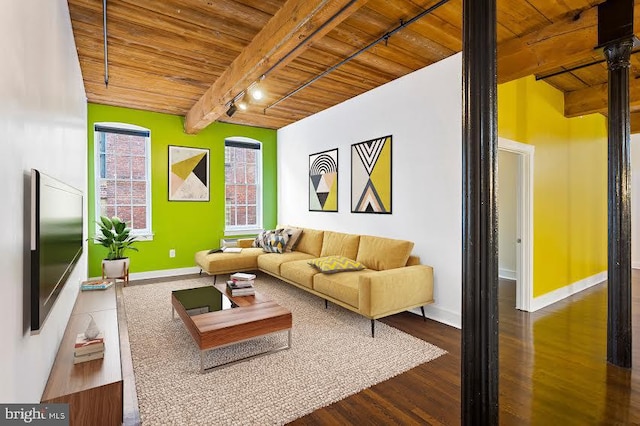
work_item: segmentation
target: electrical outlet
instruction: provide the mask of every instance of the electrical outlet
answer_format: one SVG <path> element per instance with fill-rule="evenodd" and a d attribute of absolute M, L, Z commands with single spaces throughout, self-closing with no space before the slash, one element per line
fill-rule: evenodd
<path fill-rule="evenodd" d="M 169 257 L 171 258 L 175 258 L 176 252 L 175 254 L 175 249 L 170 249 L 169 252 Z"/>

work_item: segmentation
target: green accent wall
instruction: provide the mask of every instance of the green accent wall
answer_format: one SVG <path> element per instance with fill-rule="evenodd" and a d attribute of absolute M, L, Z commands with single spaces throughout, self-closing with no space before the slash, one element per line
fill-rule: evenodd
<path fill-rule="evenodd" d="M 99 122 L 114 122 L 131 124 L 147 128 L 151 133 L 152 217 L 153 240 L 137 242 L 138 252 L 129 251 L 131 273 L 191 267 L 195 266 L 194 257 L 196 251 L 218 247 L 220 238 L 224 237 L 225 215 L 224 174 L 224 140 L 229 137 L 240 136 L 262 141 L 263 153 L 263 225 L 266 229 L 275 228 L 277 215 L 277 134 L 275 130 L 216 122 L 196 135 L 186 134 L 183 129 L 183 117 L 180 116 L 88 103 L 88 196 L 89 235 L 93 236 L 96 228 L 92 225 L 95 215 L 94 172 L 94 123 Z M 210 202 L 168 201 L 168 145 L 208 148 L 210 152 Z M 101 276 L 101 262 L 107 250 L 89 241 L 88 273 L 90 277 Z M 169 257 L 169 249 L 175 249 L 177 255 L 173 258 Z"/>

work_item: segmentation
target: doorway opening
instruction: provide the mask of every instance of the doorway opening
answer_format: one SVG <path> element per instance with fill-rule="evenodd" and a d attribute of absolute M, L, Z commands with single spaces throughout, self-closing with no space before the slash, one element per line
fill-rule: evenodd
<path fill-rule="evenodd" d="M 498 181 L 499 231 L 499 274 L 501 279 L 515 280 L 515 308 L 524 311 L 531 311 L 533 292 L 533 183 L 534 157 L 535 147 L 499 137 L 498 144 Z"/>

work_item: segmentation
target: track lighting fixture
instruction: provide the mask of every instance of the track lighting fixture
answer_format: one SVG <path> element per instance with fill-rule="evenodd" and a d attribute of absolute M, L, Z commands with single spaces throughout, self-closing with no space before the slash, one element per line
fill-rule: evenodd
<path fill-rule="evenodd" d="M 231 117 L 237 110 L 237 106 L 236 108 L 235 102 L 232 101 L 227 111 L 226 112 L 227 116 Z"/>
<path fill-rule="evenodd" d="M 242 111 L 246 111 L 248 108 L 248 104 L 245 100 L 245 96 L 244 93 L 242 93 L 236 103 L 236 106 Z"/>
<path fill-rule="evenodd" d="M 254 100 L 259 100 L 263 99 L 264 95 L 264 93 L 259 83 L 257 81 L 256 83 L 255 83 L 249 88 L 249 92 L 251 96 Z"/>

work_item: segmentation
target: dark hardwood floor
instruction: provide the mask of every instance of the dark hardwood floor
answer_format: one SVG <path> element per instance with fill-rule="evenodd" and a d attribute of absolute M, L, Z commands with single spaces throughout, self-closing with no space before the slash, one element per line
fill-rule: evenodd
<path fill-rule="evenodd" d="M 515 310 L 515 285 L 514 281 L 500 280 L 499 303 L 500 337 L 500 423 L 504 425 L 640 425 L 640 271 L 633 270 L 633 369 L 627 371 L 606 363 L 606 283 L 600 284 L 569 298 L 533 313 L 526 313 Z M 447 354 L 336 403 L 294 421 L 290 425 L 460 425 L 460 333 L 458 329 L 405 312 L 380 320 L 388 324 L 445 349 Z M 165 280 L 132 281 L 133 285 Z"/>
<path fill-rule="evenodd" d="M 500 280 L 500 423 L 506 425 L 538 424 L 551 425 L 640 425 L 640 271 L 633 270 L 633 369 L 625 370 L 606 363 L 606 310 L 607 290 L 605 282 L 532 314 L 515 310 L 515 282 Z M 448 351 L 446 355 L 292 422 L 293 425 L 371 425 L 412 424 L 455 425 L 460 423 L 460 330 L 429 320 L 425 323 L 419 316 L 406 312 L 381 320 L 388 324 L 434 344 Z"/>

